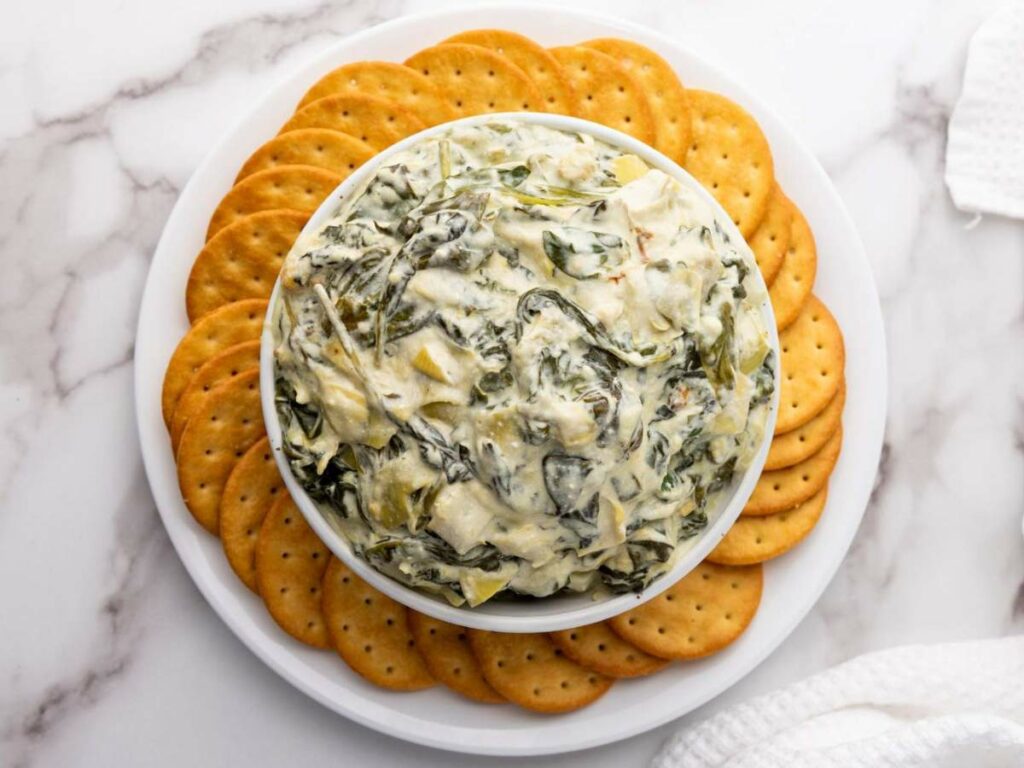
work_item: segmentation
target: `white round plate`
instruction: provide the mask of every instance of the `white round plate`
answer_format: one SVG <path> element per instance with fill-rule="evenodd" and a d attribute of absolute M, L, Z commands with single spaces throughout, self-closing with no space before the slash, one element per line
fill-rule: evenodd
<path fill-rule="evenodd" d="M 140 313 L 135 356 L 136 407 L 143 457 L 155 501 L 174 546 L 203 595 L 239 638 L 269 666 L 302 691 L 350 719 L 395 737 L 439 748 L 480 754 L 521 755 L 567 752 L 613 742 L 647 730 L 689 712 L 734 684 L 773 651 L 811 609 L 844 557 L 868 501 L 880 455 L 885 417 L 886 358 L 881 313 L 869 265 L 856 231 L 835 189 L 814 157 L 768 108 L 722 73 L 669 40 L 645 28 L 584 13 L 517 4 L 513 6 L 484 6 L 403 18 L 348 37 L 279 84 L 223 138 L 199 166 L 174 208 L 152 261 Z M 508 28 L 548 45 L 565 44 L 602 36 L 623 36 L 658 50 L 687 84 L 728 94 L 756 116 L 771 142 L 778 180 L 807 217 L 815 233 L 819 256 L 816 293 L 829 305 L 845 333 L 847 390 L 843 452 L 831 480 L 827 509 L 815 531 L 793 551 L 766 566 L 762 605 L 748 630 L 726 650 L 701 661 L 676 665 L 645 679 L 618 682 L 600 701 L 576 713 L 544 718 L 510 706 L 481 706 L 439 688 L 416 693 L 393 693 L 373 687 L 351 672 L 334 654 L 305 647 L 279 631 L 260 601 L 232 574 L 218 542 L 195 523 L 180 498 L 172 452 L 161 415 L 160 398 L 165 365 L 188 325 L 182 297 L 190 268 L 203 243 L 209 217 L 248 154 L 277 131 L 308 86 L 329 69 L 350 61 L 379 59 L 401 61 L 416 50 L 462 30 L 482 27 Z"/>

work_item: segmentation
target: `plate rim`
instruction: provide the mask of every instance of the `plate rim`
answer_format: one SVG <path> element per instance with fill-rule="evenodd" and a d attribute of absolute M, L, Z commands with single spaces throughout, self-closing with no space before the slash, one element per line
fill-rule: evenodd
<path fill-rule="evenodd" d="M 581 10 L 553 8 L 537 3 L 492 3 L 406 15 L 350 34 L 284 73 L 250 109 L 244 110 L 198 164 L 167 219 L 147 275 L 136 331 L 134 398 L 143 464 L 156 506 L 177 554 L 202 595 L 243 644 L 274 671 L 306 695 L 351 720 L 385 734 L 430 747 L 472 754 L 509 756 L 563 753 L 609 744 L 647 731 L 692 711 L 723 692 L 757 667 L 800 623 L 820 597 L 842 563 L 866 509 L 881 454 L 888 396 L 887 363 L 883 317 L 873 274 L 855 224 L 824 169 L 795 131 L 726 69 L 651 28 L 610 15 Z M 182 201 L 204 194 L 197 182 L 222 160 L 233 138 L 256 120 L 274 95 L 280 96 L 302 74 L 371 39 L 419 24 L 449 20 L 452 31 L 466 28 L 466 18 L 482 21 L 489 13 L 501 16 L 506 27 L 517 29 L 515 14 L 530 12 L 601 27 L 609 34 L 627 34 L 660 50 L 673 50 L 679 57 L 693 60 L 714 78 L 729 86 L 725 90 L 784 134 L 799 157 L 799 165 L 826 194 L 825 204 L 838 219 L 829 227 L 845 230 L 859 269 L 864 273 L 870 301 L 861 314 L 873 347 L 873 369 L 877 379 L 874 406 L 863 426 L 869 467 L 857 471 L 866 477 L 857 484 L 853 513 L 838 534 L 841 546 L 810 588 L 788 603 L 797 607 L 782 625 L 760 640 L 760 646 L 722 674 L 713 689 L 681 707 L 646 712 L 644 717 L 603 729 L 592 729 L 584 736 L 554 740 L 549 731 L 530 737 L 531 728 L 469 730 L 456 725 L 422 725 L 409 715 L 372 702 L 346 685 L 351 701 L 340 701 L 315 686 L 317 671 L 310 668 L 304 677 L 278 642 L 265 643 L 258 635 L 244 610 L 232 604 L 232 588 L 217 581 L 203 560 L 190 553 L 191 519 L 180 521 L 181 500 L 165 499 L 159 479 L 168 450 L 153 443 L 167 437 L 144 416 L 152 409 L 149 366 L 140 366 L 138 360 L 149 347 L 145 336 L 153 322 L 145 309 L 164 288 L 156 284 L 157 263 L 170 258 L 168 240 L 187 213 Z M 389 712 L 389 720 L 374 719 L 378 710 Z M 155 381 L 162 382 L 165 356 Z M 587 709 L 577 713 L 585 722 Z"/>

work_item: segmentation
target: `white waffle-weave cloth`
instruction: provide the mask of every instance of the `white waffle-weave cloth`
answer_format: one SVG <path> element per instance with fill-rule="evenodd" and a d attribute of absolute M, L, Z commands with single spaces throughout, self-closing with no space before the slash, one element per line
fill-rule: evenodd
<path fill-rule="evenodd" d="M 1024 0 L 1010 0 L 990 16 L 975 33 L 969 45 L 963 88 L 949 124 L 946 154 L 946 182 L 956 206 L 961 210 L 977 213 L 989 212 L 1024 219 Z"/>
<path fill-rule="evenodd" d="M 672 737 L 651 764 L 656 768 L 1024 768 L 1024 635 L 991 640 L 902 647 L 864 655 L 778 691 L 726 709 Z"/>

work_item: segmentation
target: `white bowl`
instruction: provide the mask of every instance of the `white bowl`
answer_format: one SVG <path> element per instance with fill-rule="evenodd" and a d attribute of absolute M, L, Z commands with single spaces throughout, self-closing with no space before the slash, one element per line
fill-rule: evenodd
<path fill-rule="evenodd" d="M 380 591 L 408 607 L 441 620 L 467 627 L 505 632 L 545 632 L 576 627 L 604 620 L 650 600 L 683 577 L 705 558 L 733 524 L 753 490 L 766 460 L 770 439 L 765 439 L 750 466 L 719 497 L 717 505 L 707 511 L 709 523 L 701 533 L 681 545 L 672 568 L 640 592 L 596 598 L 590 593 L 567 593 L 529 600 L 487 602 L 475 608 L 453 606 L 444 599 L 409 587 L 379 572 L 353 552 L 346 538 L 333 527 L 294 477 L 282 448 L 282 433 L 275 405 L 273 315 L 281 287 L 278 281 L 272 294 L 261 340 L 261 398 L 266 429 L 278 467 L 292 498 L 321 540 L 351 569 Z M 617 130 L 578 118 L 543 113 L 517 112 L 474 116 L 431 127 L 385 149 L 355 171 L 326 198 L 304 227 L 302 236 L 320 229 L 336 212 L 343 198 L 357 189 L 389 158 L 425 138 L 445 132 L 455 125 L 477 125 L 503 120 L 515 120 L 563 130 L 587 133 L 608 144 L 643 158 L 649 165 L 671 175 L 693 191 L 711 207 L 731 240 L 744 241 L 742 236 L 726 212 L 698 181 L 665 155 Z M 766 438 L 773 433 L 779 397 L 779 346 L 773 312 L 765 290 L 760 308 L 775 358 L 775 387 L 765 428 Z M 753 269 L 752 274 L 764 286 L 759 270 Z"/>

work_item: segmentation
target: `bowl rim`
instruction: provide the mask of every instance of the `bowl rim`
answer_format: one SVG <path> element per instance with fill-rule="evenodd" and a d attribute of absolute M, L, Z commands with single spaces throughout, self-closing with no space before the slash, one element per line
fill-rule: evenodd
<path fill-rule="evenodd" d="M 377 590 L 407 607 L 437 619 L 470 628 L 510 633 L 550 632 L 578 627 L 608 619 L 653 599 L 692 571 L 721 540 L 740 514 L 754 488 L 765 463 L 775 425 L 780 394 L 780 343 L 767 287 L 758 269 L 753 270 L 754 279 L 759 282 L 763 298 L 759 307 L 769 338 L 770 349 L 775 353 L 774 386 L 761 445 L 739 481 L 734 481 L 731 494 L 719 500 L 716 516 L 687 545 L 671 568 L 638 593 L 628 593 L 595 600 L 592 592 L 554 596 L 527 602 L 500 603 L 488 602 L 475 608 L 452 605 L 442 598 L 406 585 L 375 569 L 353 552 L 346 538 L 333 527 L 294 476 L 283 450 L 283 436 L 275 405 L 273 316 L 280 295 L 280 278 L 276 279 L 268 304 L 260 340 L 260 395 L 264 422 L 272 453 L 288 492 L 310 526 L 336 557 Z M 295 242 L 299 243 L 333 216 L 346 196 L 361 186 L 387 159 L 417 143 L 455 128 L 507 121 L 518 121 L 564 131 L 584 132 L 616 148 L 637 155 L 649 165 L 666 173 L 696 193 L 711 209 L 731 240 L 747 243 L 730 216 L 701 183 L 665 154 L 620 131 L 578 117 L 538 112 L 504 112 L 470 116 L 435 125 L 411 135 L 377 153 L 347 177 L 327 196 L 308 220 Z M 563 611 L 551 608 L 557 601 L 568 605 Z"/>

